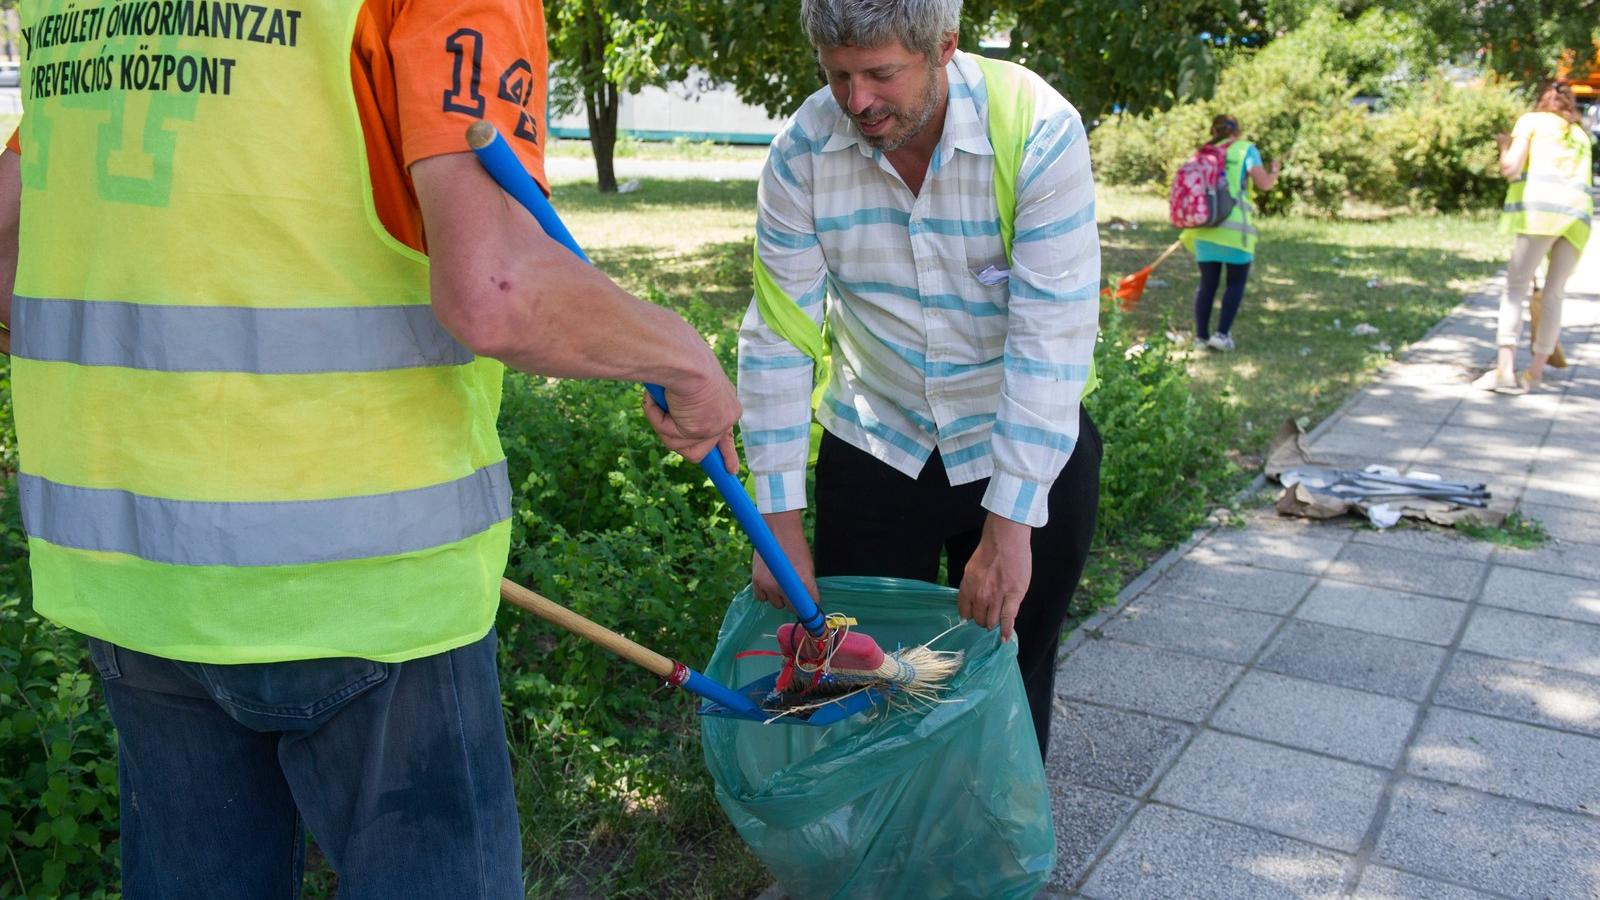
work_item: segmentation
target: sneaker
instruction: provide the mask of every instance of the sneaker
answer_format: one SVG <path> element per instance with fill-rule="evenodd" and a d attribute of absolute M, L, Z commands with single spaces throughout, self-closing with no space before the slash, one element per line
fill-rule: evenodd
<path fill-rule="evenodd" d="M 1524 379 L 1515 375 L 1509 376 L 1503 374 L 1497 368 L 1486 372 L 1472 383 L 1475 388 L 1503 394 L 1525 394 L 1528 389 L 1524 383 Z"/>
<path fill-rule="evenodd" d="M 1193 339 L 1192 348 L 1196 351 L 1202 351 L 1209 348 L 1211 345 L 1207 339 L 1196 336 Z"/>
<path fill-rule="evenodd" d="M 1526 372 L 1522 372 L 1517 377 L 1517 383 L 1524 393 L 1538 391 L 1542 386 L 1542 376 L 1536 379 Z"/>
<path fill-rule="evenodd" d="M 1235 350 L 1235 344 L 1230 334 L 1219 332 L 1212 335 L 1207 343 L 1211 348 L 1226 352 Z"/>

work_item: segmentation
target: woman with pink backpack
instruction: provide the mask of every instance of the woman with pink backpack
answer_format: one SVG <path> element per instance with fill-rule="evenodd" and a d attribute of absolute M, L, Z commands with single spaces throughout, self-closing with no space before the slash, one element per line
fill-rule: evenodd
<path fill-rule="evenodd" d="M 1270 190 L 1277 182 L 1282 161 L 1275 161 L 1267 169 L 1255 144 L 1238 139 L 1239 125 L 1234 117 L 1220 114 L 1212 120 L 1211 137 L 1179 171 L 1174 180 L 1171 198 L 1171 222 L 1183 228 L 1179 238 L 1199 263 L 1200 281 L 1194 299 L 1196 346 L 1226 351 L 1235 349 L 1230 329 L 1240 307 L 1253 258 L 1256 239 L 1252 198 L 1255 190 Z M 1211 311 L 1225 269 L 1226 283 L 1217 331 L 1210 331 Z"/>

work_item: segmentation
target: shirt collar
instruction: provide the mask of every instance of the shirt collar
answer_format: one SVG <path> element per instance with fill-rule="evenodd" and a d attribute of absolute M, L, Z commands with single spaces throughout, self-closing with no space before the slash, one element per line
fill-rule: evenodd
<path fill-rule="evenodd" d="M 963 52 L 957 51 L 950 63 L 946 65 L 948 92 L 944 130 L 939 146 L 940 163 L 948 162 L 955 149 L 979 155 L 992 156 L 994 151 L 987 135 L 985 122 L 978 110 L 972 85 L 981 81 L 975 65 L 966 60 Z M 850 117 L 836 105 L 839 111 L 830 134 L 821 151 L 825 153 L 857 146 L 863 156 L 876 159 L 880 154 L 866 142 Z"/>

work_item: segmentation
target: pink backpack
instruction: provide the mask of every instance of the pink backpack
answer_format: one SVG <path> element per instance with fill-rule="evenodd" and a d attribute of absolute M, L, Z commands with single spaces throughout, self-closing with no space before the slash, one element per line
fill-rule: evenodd
<path fill-rule="evenodd" d="M 1198 149 L 1194 156 L 1181 166 L 1173 179 L 1169 195 L 1169 217 L 1172 224 L 1180 228 L 1216 227 L 1226 220 L 1233 210 L 1235 200 L 1229 188 L 1227 174 L 1227 153 L 1230 141 L 1222 144 L 1205 144 Z"/>

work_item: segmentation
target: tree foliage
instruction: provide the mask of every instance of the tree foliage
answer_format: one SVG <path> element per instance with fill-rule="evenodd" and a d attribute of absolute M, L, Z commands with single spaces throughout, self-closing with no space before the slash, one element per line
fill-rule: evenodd
<path fill-rule="evenodd" d="M 1591 67 L 1595 57 L 1594 47 L 1600 39 L 1600 0 L 1475 0 L 1387 0 L 1385 6 L 1417 15 L 1446 50 L 1478 57 L 1492 70 L 1519 80 L 1535 80 L 1553 73 L 1566 57 L 1581 72 Z"/>
<path fill-rule="evenodd" d="M 687 76 L 692 61 L 704 54 L 704 46 L 693 11 L 693 0 L 547 0 L 544 9 L 554 74 L 549 98 L 553 112 L 564 113 L 582 106 L 586 112 L 601 192 L 615 192 L 616 186 L 613 161 L 620 97 L 648 86 L 661 86 Z"/>

